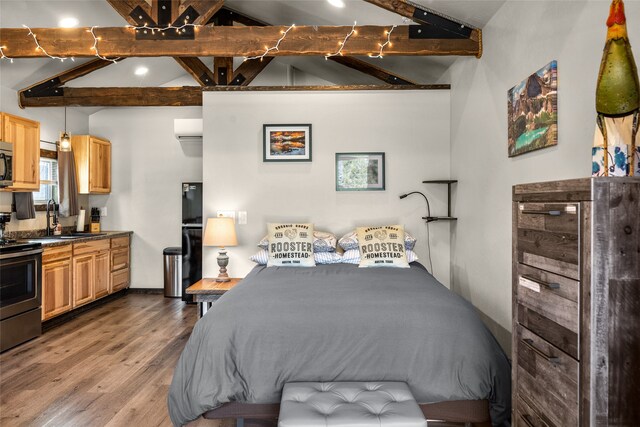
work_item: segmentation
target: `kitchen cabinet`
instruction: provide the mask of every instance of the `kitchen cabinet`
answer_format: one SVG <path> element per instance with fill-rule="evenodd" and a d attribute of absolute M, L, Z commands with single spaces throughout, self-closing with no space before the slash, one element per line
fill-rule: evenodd
<path fill-rule="evenodd" d="M 71 139 L 71 143 L 76 163 L 76 172 L 79 194 L 107 194 L 111 192 L 111 145 L 110 141 L 89 135 L 72 135 Z"/>
<path fill-rule="evenodd" d="M 73 306 L 72 295 L 72 250 L 71 245 L 65 245 L 60 247 L 46 248 L 43 253 L 42 282 L 42 320 L 46 320 L 71 310 Z"/>
<path fill-rule="evenodd" d="M 45 321 L 74 309 L 122 290 L 128 287 L 130 283 L 130 236 L 116 237 L 103 236 L 104 238 L 85 240 L 59 246 L 45 247 L 42 258 L 42 320 Z"/>
<path fill-rule="evenodd" d="M 110 293 L 110 251 L 102 251 L 94 256 L 95 277 L 94 288 L 94 297 L 97 299 L 107 295 Z"/>
<path fill-rule="evenodd" d="M 73 308 L 78 307 L 94 300 L 94 256 L 90 254 L 73 258 L 73 289 L 74 295 Z"/>
<path fill-rule="evenodd" d="M 130 280 L 130 240 L 128 236 L 127 237 L 123 237 L 111 239 L 111 292 L 116 292 L 129 286 Z"/>
<path fill-rule="evenodd" d="M 0 113 L 2 125 L 2 130 L 0 140 L 13 144 L 13 185 L 2 190 L 7 191 L 37 191 L 40 185 L 39 176 L 40 148 L 40 126 L 39 122 L 5 113 Z"/>

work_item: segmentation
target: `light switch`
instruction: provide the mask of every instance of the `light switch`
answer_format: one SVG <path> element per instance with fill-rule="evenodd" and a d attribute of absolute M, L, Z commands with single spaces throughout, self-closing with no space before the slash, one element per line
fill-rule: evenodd
<path fill-rule="evenodd" d="M 245 211 L 239 211 L 238 214 L 238 224 L 242 225 L 246 225 L 247 223 L 247 212 Z"/>
<path fill-rule="evenodd" d="M 100 216 L 102 217 L 106 217 L 108 215 L 107 211 L 107 207 L 106 206 L 101 208 L 100 209 Z"/>

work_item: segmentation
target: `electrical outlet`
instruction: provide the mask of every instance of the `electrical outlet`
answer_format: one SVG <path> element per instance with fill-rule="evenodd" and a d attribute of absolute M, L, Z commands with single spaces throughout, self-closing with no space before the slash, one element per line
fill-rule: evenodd
<path fill-rule="evenodd" d="M 100 216 L 102 217 L 106 217 L 108 213 L 107 208 L 108 207 L 102 207 L 100 210 Z"/>
<path fill-rule="evenodd" d="M 238 214 L 238 224 L 242 225 L 246 225 L 247 223 L 247 211 L 239 211 Z"/>

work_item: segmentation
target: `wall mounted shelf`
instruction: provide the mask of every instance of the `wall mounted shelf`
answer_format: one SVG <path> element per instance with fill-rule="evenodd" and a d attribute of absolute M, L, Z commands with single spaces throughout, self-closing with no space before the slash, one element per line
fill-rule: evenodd
<path fill-rule="evenodd" d="M 422 182 L 425 184 L 438 184 L 442 185 L 446 184 L 448 188 L 448 207 L 447 216 L 437 217 L 432 216 L 426 217 L 422 218 L 427 221 L 427 223 L 439 221 L 457 221 L 458 218 L 452 217 L 451 210 L 451 188 L 452 184 L 459 182 L 456 180 L 427 180 Z"/>

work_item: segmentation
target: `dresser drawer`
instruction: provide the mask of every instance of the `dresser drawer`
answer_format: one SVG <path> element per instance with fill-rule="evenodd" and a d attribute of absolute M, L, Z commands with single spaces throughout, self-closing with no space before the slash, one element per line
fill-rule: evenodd
<path fill-rule="evenodd" d="M 517 220 L 517 254 L 519 262 L 567 277 L 579 280 L 579 204 L 539 203 L 520 203 L 518 207 Z"/>
<path fill-rule="evenodd" d="M 556 427 L 543 415 L 541 415 L 534 411 L 531 406 L 524 401 L 519 395 L 516 404 L 516 410 L 513 422 L 513 427 Z"/>
<path fill-rule="evenodd" d="M 516 333 L 517 359 L 517 395 L 528 402 L 535 411 L 543 415 L 554 425 L 560 427 L 578 426 L 578 387 L 579 363 L 568 355 L 518 324 Z"/>
<path fill-rule="evenodd" d="M 580 282 L 571 279 L 522 264 L 517 264 L 517 276 L 516 299 L 518 306 L 518 321 L 541 337 L 558 347 L 578 360 L 577 344 L 579 333 L 579 302 Z"/>

